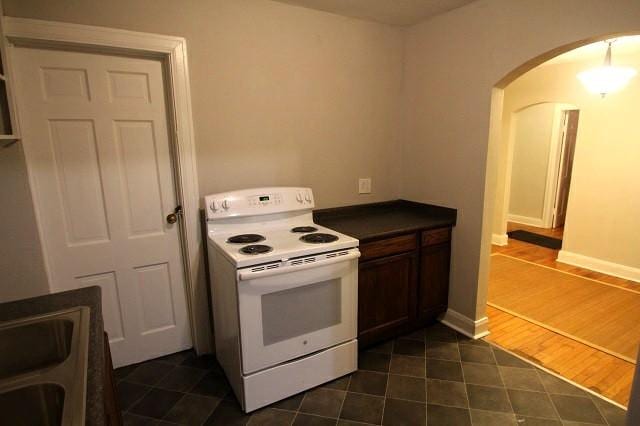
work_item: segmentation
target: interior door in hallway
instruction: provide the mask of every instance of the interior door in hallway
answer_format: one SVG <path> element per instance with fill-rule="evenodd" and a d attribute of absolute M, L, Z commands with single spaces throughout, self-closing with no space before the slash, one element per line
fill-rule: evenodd
<path fill-rule="evenodd" d="M 553 228 L 564 226 L 565 221 L 571 178 L 578 126 L 579 114 L 579 110 L 567 110 L 563 112 L 563 131 L 560 160 L 559 164 L 556 196 L 554 208 Z"/>
<path fill-rule="evenodd" d="M 180 239 L 179 223 L 170 224 L 166 219 L 177 205 L 166 111 L 162 63 L 156 60 L 54 50 L 14 48 L 17 97 L 25 150 L 44 247 L 51 289 L 57 291 L 95 285 L 102 287 L 103 315 L 115 366 L 131 364 L 191 347 Z"/>

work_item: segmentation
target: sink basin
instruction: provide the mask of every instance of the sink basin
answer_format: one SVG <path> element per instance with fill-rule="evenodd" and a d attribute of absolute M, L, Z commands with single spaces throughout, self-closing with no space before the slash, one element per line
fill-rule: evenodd
<path fill-rule="evenodd" d="M 67 426 L 84 425 L 90 315 L 88 306 L 69 309 L 0 323 L 0 395 L 0 424 L 20 425 L 62 425 Z"/>
<path fill-rule="evenodd" d="M 21 325 L 10 326 L 0 329 L 0 345 L 4 348 L 29 348 L 28 351 L 14 350 L 6 350 L 0 351 L 0 379 L 34 370 L 45 368 L 63 362 L 69 355 L 71 348 L 73 322 L 66 319 L 52 319 Z"/>
<path fill-rule="evenodd" d="M 0 413 L 2 413 L 2 420 L 3 424 L 19 426 L 44 425 L 48 426 L 61 425 L 62 423 L 65 391 L 63 387 L 59 385 L 47 383 L 27 386 L 4 393 L 0 394 Z"/>

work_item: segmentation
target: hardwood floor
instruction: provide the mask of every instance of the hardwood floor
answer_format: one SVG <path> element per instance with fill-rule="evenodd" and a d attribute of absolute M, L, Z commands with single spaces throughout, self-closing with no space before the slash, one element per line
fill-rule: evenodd
<path fill-rule="evenodd" d="M 488 306 L 489 328 L 490 334 L 487 339 L 509 350 L 625 406 L 628 402 L 635 365 L 601 351 L 495 308 Z M 508 245 L 503 247 L 493 246 L 492 252 L 504 254 L 585 277 L 594 279 L 618 286 L 640 291 L 640 284 L 626 280 L 581 268 L 556 262 L 558 250 L 549 249 L 511 239 Z M 540 229 L 511 224 L 512 229 L 523 229 L 540 233 Z M 550 233 L 555 232 L 554 237 L 561 237 L 562 229 L 557 230 L 543 230 Z"/>
<path fill-rule="evenodd" d="M 596 348 L 632 363 L 636 361 L 640 337 L 640 292 L 590 279 L 501 254 L 492 254 L 488 301 L 491 306 Z"/>
<path fill-rule="evenodd" d="M 506 349 L 602 395 L 627 407 L 629 398 L 635 365 L 628 362 L 561 335 L 492 307 L 487 307 L 490 334 L 486 339 Z"/>
<path fill-rule="evenodd" d="M 640 291 L 640 283 L 616 277 L 574 266 L 557 262 L 556 261 L 559 250 L 550 249 L 534 245 L 513 239 L 509 239 L 508 246 L 492 246 L 492 253 L 500 253 L 518 258 L 588 278 L 594 279 L 633 290 Z M 548 236 L 561 237 L 561 228 L 554 230 L 547 230 L 528 226 L 509 223 L 508 230 L 523 229 L 528 231 L 542 233 L 547 232 L 551 233 L 555 231 L 555 235 Z"/>

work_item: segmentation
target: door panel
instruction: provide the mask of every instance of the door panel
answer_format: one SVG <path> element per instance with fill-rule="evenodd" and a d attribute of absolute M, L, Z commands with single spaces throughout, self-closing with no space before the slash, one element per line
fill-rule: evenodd
<path fill-rule="evenodd" d="M 87 73 L 87 69 L 80 69 L 41 67 L 41 72 L 44 100 L 55 102 L 74 100 L 86 101 L 90 101 Z"/>
<path fill-rule="evenodd" d="M 151 96 L 148 75 L 144 73 L 127 72 L 119 71 L 109 71 L 109 77 L 110 99 L 113 102 L 135 102 L 150 103 Z"/>
<path fill-rule="evenodd" d="M 101 286 L 103 296 L 103 314 L 115 365 L 125 365 L 185 349 L 191 346 L 178 225 L 166 224 L 165 216 L 175 210 L 176 200 L 167 124 L 162 65 L 160 61 L 63 51 L 15 48 L 17 98 L 22 121 L 25 152 L 34 187 L 33 192 L 43 237 L 52 290 L 60 291 L 91 285 Z"/>
<path fill-rule="evenodd" d="M 377 340 L 389 332 L 409 325 L 416 318 L 416 306 L 415 297 L 418 259 L 415 251 L 403 254 L 385 257 L 376 260 L 361 262 L 359 266 L 358 311 L 358 337 L 364 345 L 373 340 Z"/>
<path fill-rule="evenodd" d="M 109 337 L 112 342 L 117 342 L 124 339 L 123 321 L 120 309 L 120 298 L 118 292 L 117 282 L 115 272 L 111 272 L 103 273 L 77 278 L 78 283 L 76 287 L 80 288 L 90 286 L 99 286 L 101 290 L 103 309 L 102 313 L 105 329 L 111 330 Z"/>
<path fill-rule="evenodd" d="M 432 320 L 439 314 L 446 311 L 448 302 L 449 277 L 450 269 L 450 256 L 451 248 L 449 242 L 445 243 L 422 247 L 421 260 L 421 267 L 420 282 L 418 292 L 418 303 L 419 315 L 422 320 Z"/>
<path fill-rule="evenodd" d="M 158 172 L 160 167 L 158 163 L 155 148 L 156 144 L 152 122 L 128 121 L 114 121 L 114 135 L 118 150 L 119 160 L 122 169 L 121 181 L 123 182 L 127 208 L 129 237 L 136 237 L 162 233 L 164 218 L 160 194 L 161 190 Z"/>
<path fill-rule="evenodd" d="M 173 314 L 169 267 L 167 263 L 145 266 L 136 268 L 141 305 L 142 321 L 141 333 L 146 334 L 156 332 L 164 328 L 175 326 L 175 318 Z"/>
<path fill-rule="evenodd" d="M 65 219 L 66 239 L 69 245 L 101 243 L 109 240 L 108 230 L 105 213 L 105 205 L 102 188 L 102 182 L 99 169 L 94 126 L 91 120 L 49 120 L 49 127 L 56 177 L 62 201 L 61 205 Z"/>

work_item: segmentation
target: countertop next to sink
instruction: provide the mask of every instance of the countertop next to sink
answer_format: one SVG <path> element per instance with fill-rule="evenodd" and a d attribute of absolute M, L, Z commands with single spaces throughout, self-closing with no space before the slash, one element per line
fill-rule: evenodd
<path fill-rule="evenodd" d="M 101 309 L 101 292 L 99 287 L 94 286 L 75 290 L 41 296 L 33 298 L 10 302 L 0 304 L 0 322 L 33 316 L 81 306 L 88 306 L 90 310 L 88 361 L 85 420 L 85 425 L 104 425 L 104 406 L 103 395 L 104 373 L 104 352 L 103 323 Z"/>
<path fill-rule="evenodd" d="M 457 213 L 455 209 L 403 200 L 394 200 L 385 202 L 317 210 L 314 211 L 314 221 L 321 225 L 356 238 L 363 242 L 416 231 L 444 227 L 455 226 Z"/>

